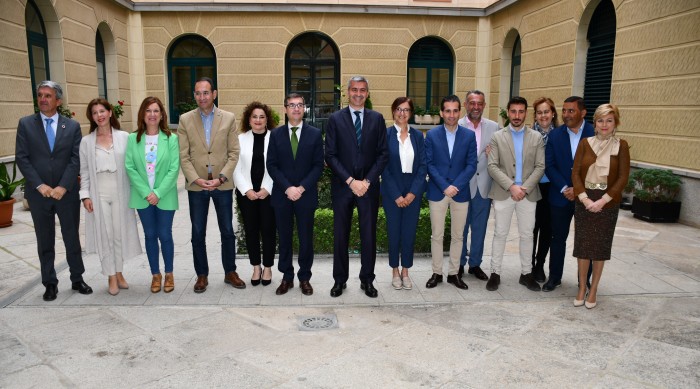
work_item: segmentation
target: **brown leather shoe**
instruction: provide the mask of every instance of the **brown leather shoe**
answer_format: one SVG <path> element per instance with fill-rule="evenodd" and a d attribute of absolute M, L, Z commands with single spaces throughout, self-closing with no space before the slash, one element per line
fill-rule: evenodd
<path fill-rule="evenodd" d="M 238 274 L 234 271 L 226 274 L 224 281 L 226 283 L 231 285 L 235 288 L 240 289 L 245 289 L 246 285 L 244 281 L 239 278 Z"/>
<path fill-rule="evenodd" d="M 159 272 L 158 274 L 154 274 L 152 279 L 151 290 L 152 293 L 156 293 L 160 292 L 161 288 L 162 276 Z"/>
<path fill-rule="evenodd" d="M 197 293 L 201 293 L 205 292 L 208 285 L 208 279 L 206 275 L 199 275 L 196 282 L 194 286 L 194 292 Z"/>
<path fill-rule="evenodd" d="M 173 291 L 174 289 L 174 276 L 172 272 L 170 273 L 165 273 L 165 280 L 163 288 L 164 293 L 169 293 Z"/>
<path fill-rule="evenodd" d="M 302 293 L 303 294 L 309 296 L 313 294 L 313 289 L 309 281 L 308 280 L 306 281 L 300 281 L 300 286 Z"/>
<path fill-rule="evenodd" d="M 276 290 L 276 295 L 282 295 L 287 293 L 289 289 L 293 288 L 295 286 L 294 285 L 293 281 L 290 281 L 282 280 L 279 286 Z"/>

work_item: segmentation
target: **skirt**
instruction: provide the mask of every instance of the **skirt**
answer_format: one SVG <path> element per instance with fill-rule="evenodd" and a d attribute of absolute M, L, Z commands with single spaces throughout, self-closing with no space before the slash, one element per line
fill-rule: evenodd
<path fill-rule="evenodd" d="M 619 207 L 604 208 L 600 213 L 594 213 L 587 211 L 584 205 L 580 202 L 576 200 L 575 207 L 575 231 L 573 256 L 580 259 L 597 260 L 609 260 L 611 256 L 612 244 L 619 211 Z M 591 200 L 596 201 L 602 197 L 605 191 L 596 189 L 596 190 L 587 189 L 586 192 Z"/>

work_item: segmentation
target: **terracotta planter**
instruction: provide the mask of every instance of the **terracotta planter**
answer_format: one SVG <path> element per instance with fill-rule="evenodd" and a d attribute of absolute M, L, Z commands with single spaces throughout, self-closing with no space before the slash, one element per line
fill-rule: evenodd
<path fill-rule="evenodd" d="M 0 202 L 0 228 L 8 227 L 12 225 L 13 207 L 16 199 L 11 199 L 9 200 Z"/>

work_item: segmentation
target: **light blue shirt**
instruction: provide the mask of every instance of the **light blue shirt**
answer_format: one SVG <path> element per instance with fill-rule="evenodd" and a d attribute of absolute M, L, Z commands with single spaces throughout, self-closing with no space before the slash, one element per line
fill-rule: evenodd
<path fill-rule="evenodd" d="M 522 175 L 523 165 L 523 144 L 524 140 L 525 126 L 523 126 L 518 132 L 509 125 L 509 129 L 510 129 L 514 146 L 515 158 L 516 165 L 515 184 L 518 185 L 522 185 L 523 181 Z"/>
<path fill-rule="evenodd" d="M 52 119 L 53 121 L 51 124 L 51 128 L 54 134 L 54 139 L 57 134 L 57 124 L 59 119 L 59 115 L 57 111 L 52 117 L 48 117 L 41 113 L 40 114 L 42 120 L 42 124 L 46 127 L 46 119 Z"/>
<path fill-rule="evenodd" d="M 211 130 L 213 122 L 214 116 L 214 111 L 216 110 L 216 106 L 214 106 L 211 112 L 205 115 L 200 108 L 199 112 L 203 125 L 205 133 L 205 137 L 208 148 L 210 146 L 211 136 Z"/>
<path fill-rule="evenodd" d="M 451 158 L 455 141 L 456 137 L 456 133 L 459 127 L 458 125 L 453 132 L 448 129 L 443 125 L 444 129 L 445 127 L 446 139 L 448 144 L 448 148 L 450 157 Z"/>
<path fill-rule="evenodd" d="M 567 131 L 569 136 L 571 152 L 572 160 L 575 158 L 575 154 L 583 132 L 583 128 L 585 124 L 585 119 L 581 124 L 581 126 L 576 134 L 567 127 Z M 566 190 L 567 186 L 564 186 L 560 191 L 561 194 Z"/>

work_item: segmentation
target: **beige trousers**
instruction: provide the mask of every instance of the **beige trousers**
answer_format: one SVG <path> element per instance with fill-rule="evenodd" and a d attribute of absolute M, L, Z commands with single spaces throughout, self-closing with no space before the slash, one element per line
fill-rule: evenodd
<path fill-rule="evenodd" d="M 492 247 L 491 272 L 500 275 L 502 262 L 513 213 L 515 212 L 517 218 L 519 237 L 519 250 L 521 265 L 521 274 L 526 274 L 531 273 L 532 269 L 533 233 L 535 222 L 536 203 L 526 199 L 516 202 L 511 197 L 505 200 L 493 201 L 495 216 L 495 230 Z"/>
<path fill-rule="evenodd" d="M 100 258 L 102 267 L 102 274 L 106 276 L 115 275 L 116 272 L 122 272 L 123 267 L 122 248 L 121 226 L 120 215 L 117 198 L 119 192 L 117 189 L 117 178 L 116 174 L 110 173 L 99 173 L 96 175 L 97 187 L 99 188 L 98 199 L 104 222 L 109 243 L 109 250 L 100 254 Z"/>
<path fill-rule="evenodd" d="M 460 260 L 463 244 L 463 231 L 465 226 L 469 202 L 456 202 L 452 198 L 445 196 L 441 201 L 429 201 L 430 216 L 431 222 L 431 242 L 432 264 L 433 273 L 443 275 L 443 243 L 445 223 L 445 218 L 449 207 L 451 218 L 451 238 L 449 256 L 449 266 L 448 275 L 457 275 L 459 268 Z"/>

